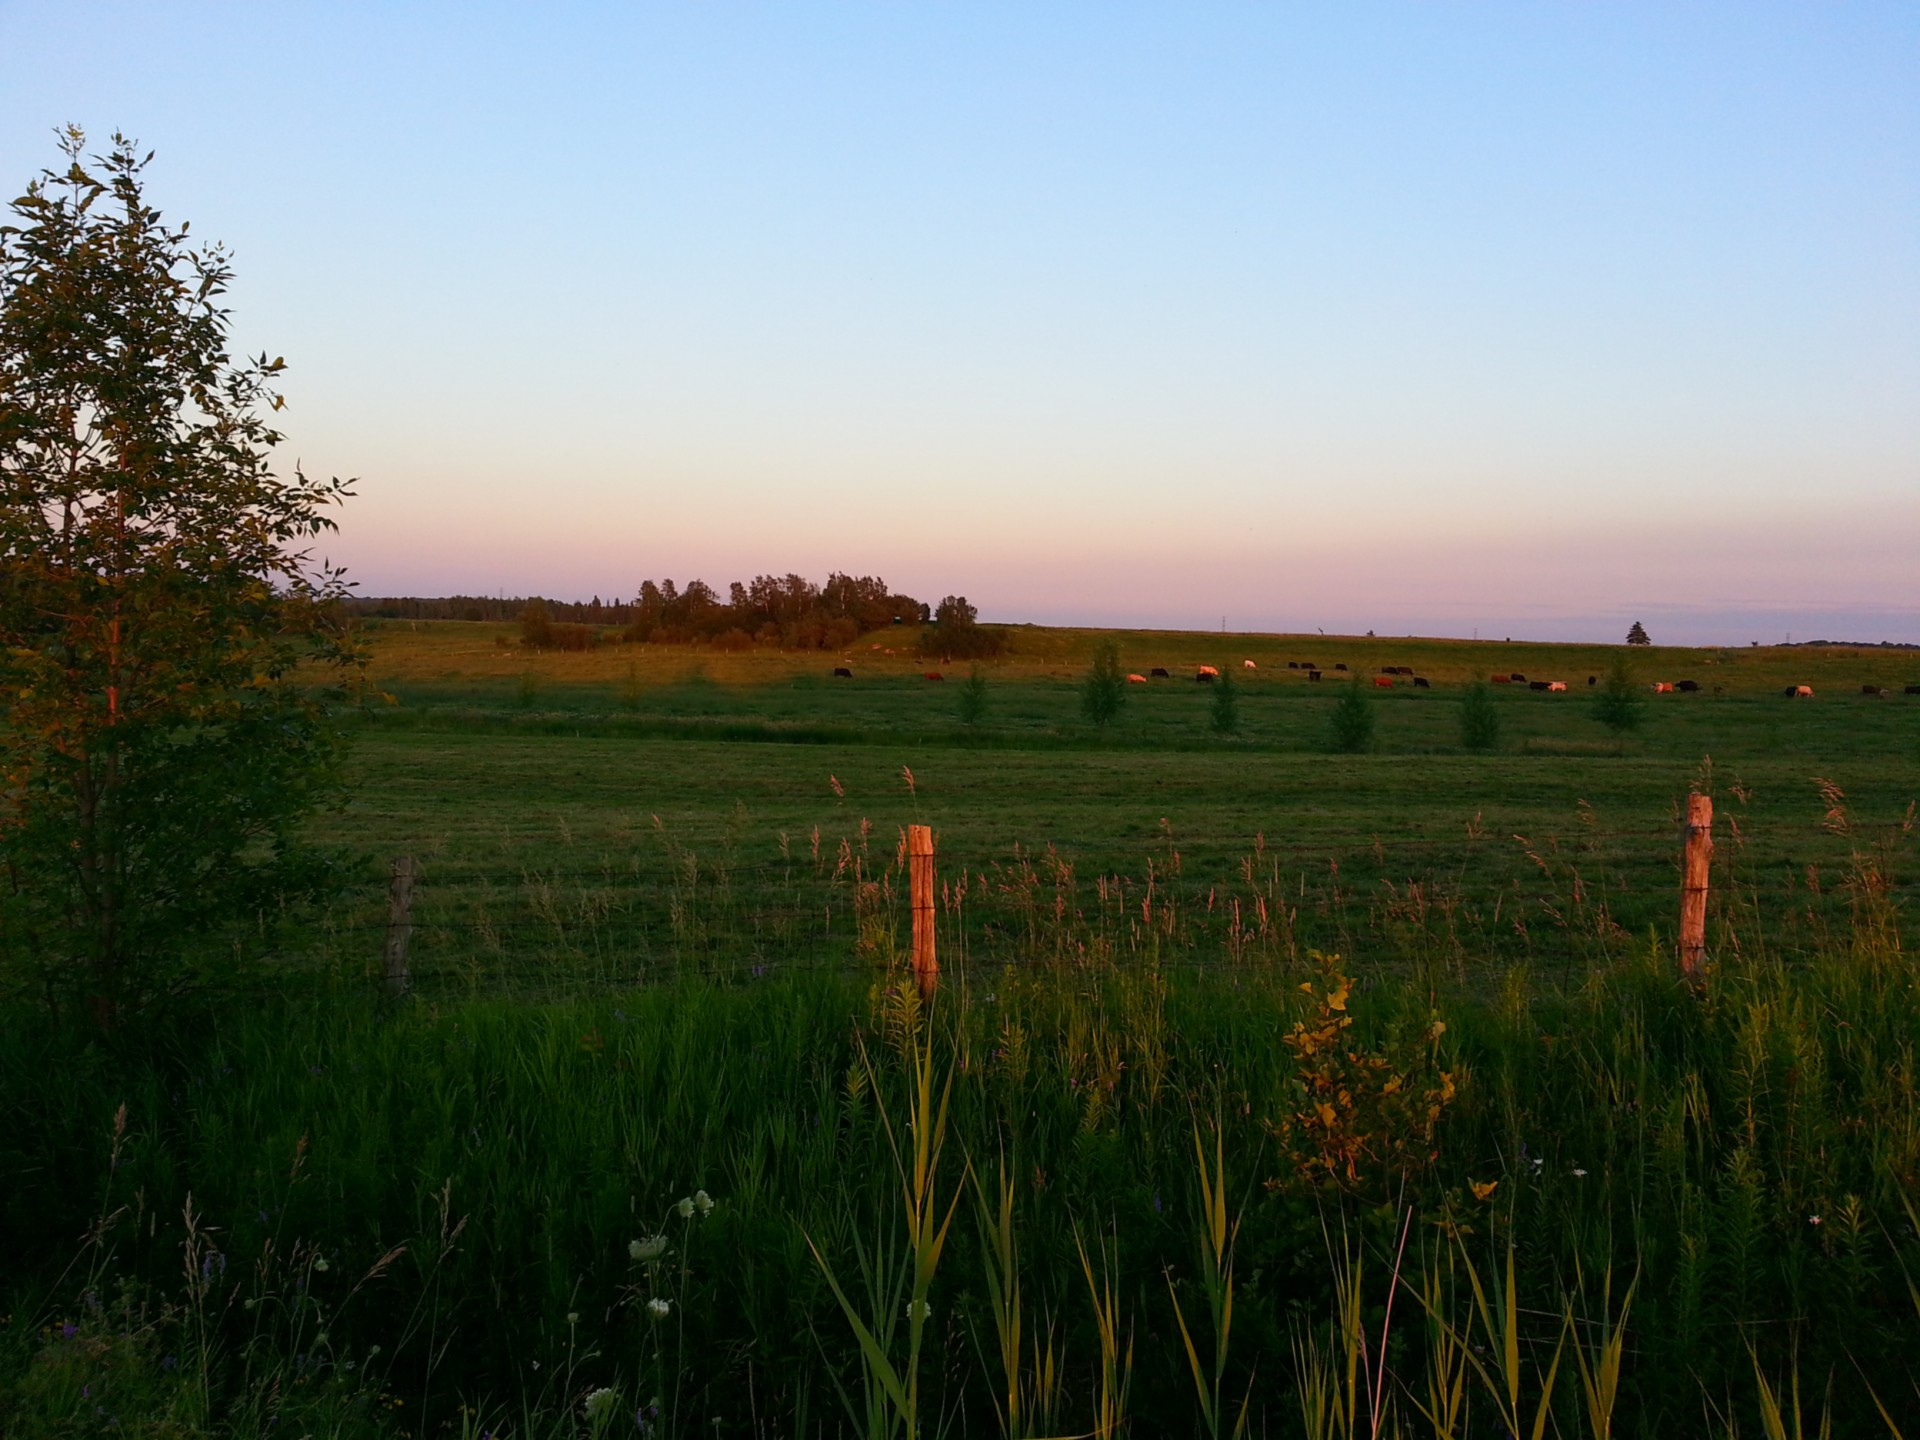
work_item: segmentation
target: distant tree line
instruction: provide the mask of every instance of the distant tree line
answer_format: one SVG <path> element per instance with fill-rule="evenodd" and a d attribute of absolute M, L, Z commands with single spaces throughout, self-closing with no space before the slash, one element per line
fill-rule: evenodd
<path fill-rule="evenodd" d="M 671 579 L 644 581 L 632 606 L 624 637 L 637 642 L 684 644 L 702 642 L 727 650 L 761 647 L 809 650 L 841 648 L 863 633 L 897 624 L 922 624 L 930 618 L 930 607 L 913 597 L 896 593 L 878 576 L 857 577 L 835 572 L 820 586 L 797 574 L 760 576 L 749 582 L 732 582 L 725 597 L 697 578 L 679 589 Z"/>
<path fill-rule="evenodd" d="M 562 622 L 600 626 L 629 624 L 633 611 L 629 602 L 603 601 L 597 596 L 590 602 L 569 602 L 534 596 L 499 597 L 458 595 L 438 598 L 353 596 L 341 602 L 344 612 L 359 618 L 418 620 L 513 621 L 520 619 L 527 606 L 536 600 L 545 607 L 550 618 Z"/>
<path fill-rule="evenodd" d="M 632 601 L 566 602 L 543 597 L 353 597 L 342 602 L 347 613 L 364 618 L 416 620 L 518 621 L 523 645 L 541 649 L 586 649 L 607 640 L 637 643 L 700 644 L 722 649 L 777 648 L 796 650 L 841 649 L 862 634 L 897 625 L 923 626 L 916 646 L 924 656 L 973 660 L 1002 653 L 1006 640 L 1000 628 L 979 625 L 975 607 L 962 596 L 946 596 L 937 608 L 891 589 L 883 578 L 832 573 L 823 585 L 796 574 L 762 576 L 729 585 L 725 596 L 698 578 L 681 587 L 671 579 L 644 581 Z"/>

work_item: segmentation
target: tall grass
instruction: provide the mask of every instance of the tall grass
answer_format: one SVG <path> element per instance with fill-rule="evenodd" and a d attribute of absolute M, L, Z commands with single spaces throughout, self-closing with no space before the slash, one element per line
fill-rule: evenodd
<path fill-rule="evenodd" d="M 1337 1433 L 1682 1434 L 1712 1405 L 1755 1434 L 1792 1368 L 1816 1376 L 1836 1434 L 1881 1434 L 1907 1401 L 1920 1320 L 1907 1288 L 1920 1263 L 1911 1213 L 1920 1142 L 1912 1063 L 1920 1003 L 1912 961 L 1893 948 L 1722 967 L 1703 1002 L 1679 987 L 1661 950 L 1644 946 L 1563 990 L 1516 973 L 1496 992 L 1359 974 L 1349 988 L 1352 1051 L 1415 1066 L 1435 1007 L 1446 1017 L 1440 1060 L 1459 1084 L 1425 1155 L 1364 1145 L 1353 1177 L 1294 1167 L 1269 1124 L 1298 1104 L 1298 1056 L 1280 1040 L 1322 1012 L 1323 972 L 1287 963 L 1215 969 L 1002 968 L 956 982 L 931 1016 L 901 1017 L 901 990 L 850 974 L 801 973 L 722 985 L 694 977 L 638 991 L 529 1005 L 478 997 L 385 1012 L 356 993 L 324 989 L 200 1016 L 194 1042 L 131 1032 L 109 1049 L 57 1028 L 8 1027 L 0 1072 L 11 1105 L 3 1225 L 17 1238 L 3 1354 L 13 1433 L 51 1433 L 104 1392 L 192 1427 L 259 1433 L 320 1401 L 368 1423 L 454 1425 L 461 1408 L 538 1433 L 575 1433 L 588 1395 L 611 1390 L 646 1429 L 688 1435 L 715 1416 L 759 1434 L 845 1427 L 844 1395 L 881 1376 L 873 1433 L 978 1426 L 1220 1433 L 1294 1427 L 1298 1394 L 1337 1393 Z M 662 1233 L 674 1248 L 670 1289 L 630 1248 Z M 673 1207 L 702 1190 L 714 1199 L 693 1243 Z M 981 1225 L 951 1226 L 963 1184 L 975 1185 Z M 1259 1182 L 1237 1214 L 1228 1197 L 1239 1176 Z"/>

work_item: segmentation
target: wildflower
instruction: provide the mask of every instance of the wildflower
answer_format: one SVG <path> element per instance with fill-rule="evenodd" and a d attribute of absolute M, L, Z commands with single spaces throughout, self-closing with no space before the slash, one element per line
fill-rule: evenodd
<path fill-rule="evenodd" d="M 321 1272 L 329 1271 L 330 1265 L 327 1259 L 323 1256 L 316 1258 L 314 1262 L 314 1270 Z"/>
<path fill-rule="evenodd" d="M 617 1391 L 609 1387 L 601 1387 L 590 1392 L 585 1398 L 583 1405 L 584 1414 L 590 1422 L 597 1421 L 611 1414 L 618 1404 L 620 1398 Z"/>
<path fill-rule="evenodd" d="M 1817 1227 L 1823 1223 L 1823 1217 L 1817 1214 L 1808 1216 L 1809 1224 Z"/>
<path fill-rule="evenodd" d="M 643 1240 L 637 1239 L 630 1241 L 628 1248 L 630 1258 L 636 1261 L 650 1261 L 656 1259 L 666 1251 L 667 1245 L 665 1235 L 654 1235 Z"/>
<path fill-rule="evenodd" d="M 707 1215 L 713 1208 L 715 1203 L 704 1189 L 696 1191 L 692 1198 L 693 1204 L 700 1214 Z"/>
<path fill-rule="evenodd" d="M 691 1197 L 683 1197 L 674 1207 L 677 1214 L 683 1219 L 690 1219 L 694 1213 L 695 1203 Z"/>
<path fill-rule="evenodd" d="M 906 1308 L 907 1317 L 910 1321 L 916 1319 L 924 1321 L 931 1316 L 931 1307 L 929 1302 L 923 1299 L 918 1301 L 910 1301 Z"/>
<path fill-rule="evenodd" d="M 1495 1191 L 1499 1183 L 1497 1179 L 1487 1182 L 1470 1181 L 1469 1185 L 1475 1199 L 1479 1201 L 1486 1201 Z"/>
<path fill-rule="evenodd" d="M 566 1319 L 569 1326 L 576 1326 L 579 1322 L 579 1316 L 578 1312 L 568 1312 Z"/>
<path fill-rule="evenodd" d="M 671 1302 L 665 1298 L 653 1297 L 647 1303 L 647 1309 L 650 1316 L 657 1320 L 666 1318 L 670 1312 Z"/>
<path fill-rule="evenodd" d="M 314 1344 L 316 1348 L 324 1346 L 329 1342 L 329 1331 L 322 1330 L 315 1335 Z"/>
<path fill-rule="evenodd" d="M 1589 1173 L 1586 1169 L 1575 1166 L 1571 1171 L 1572 1175 L 1577 1178 L 1585 1178 Z"/>
<path fill-rule="evenodd" d="M 376 1357 L 382 1353 L 382 1347 L 376 1344 L 371 1346 L 367 1353 L 369 1359 Z"/>

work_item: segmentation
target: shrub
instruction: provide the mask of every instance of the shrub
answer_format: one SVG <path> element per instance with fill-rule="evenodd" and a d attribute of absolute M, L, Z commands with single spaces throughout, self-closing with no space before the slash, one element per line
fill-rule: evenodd
<path fill-rule="evenodd" d="M 1488 752 L 1498 748 L 1500 736 L 1500 718 L 1489 687 L 1483 682 L 1476 681 L 1467 688 L 1461 700 L 1459 719 L 1461 745 L 1469 751 Z"/>
<path fill-rule="evenodd" d="M 1343 753 L 1359 753 L 1370 749 L 1374 740 L 1375 720 L 1371 699 L 1357 675 L 1335 704 L 1330 721 L 1330 742 L 1333 749 Z"/>
<path fill-rule="evenodd" d="M 1126 701 L 1126 678 L 1119 661 L 1117 646 L 1105 641 L 1096 648 L 1092 665 L 1082 686 L 1081 705 L 1083 716 L 1097 727 L 1104 728 L 1118 716 Z"/>

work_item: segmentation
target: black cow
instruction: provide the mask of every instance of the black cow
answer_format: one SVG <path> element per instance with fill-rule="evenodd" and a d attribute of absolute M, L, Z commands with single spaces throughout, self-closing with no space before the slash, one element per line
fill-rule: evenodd
<path fill-rule="evenodd" d="M 1527 683 L 1527 678 L 1521 672 L 1510 672 L 1509 679 L 1511 683 Z"/>
<path fill-rule="evenodd" d="M 1548 690 L 1550 682 L 1539 680 L 1529 682 L 1529 689 L 1533 691 L 1544 692 Z"/>
<path fill-rule="evenodd" d="M 1296 670 L 1300 668 L 1297 661 L 1289 661 L 1287 664 L 1287 668 Z"/>
<path fill-rule="evenodd" d="M 1683 680 L 1676 683 L 1676 691 L 1687 693 L 1697 693 L 1701 688 L 1699 682 L 1691 680 Z"/>
<path fill-rule="evenodd" d="M 1871 685 L 1863 685 L 1860 692 L 1864 696 L 1871 696 L 1884 699 L 1888 692 L 1883 688 Z"/>
<path fill-rule="evenodd" d="M 1341 672 L 1345 672 L 1348 670 L 1348 666 L 1344 663 L 1336 663 L 1332 668 L 1336 671 Z"/>
<path fill-rule="evenodd" d="M 1429 680 L 1425 677 L 1415 676 L 1412 682 L 1415 688 L 1429 689 L 1431 688 Z"/>
<path fill-rule="evenodd" d="M 1597 683 L 1597 676 L 1589 675 L 1587 682 L 1589 687 L 1595 686 Z"/>
<path fill-rule="evenodd" d="M 1149 673 L 1151 678 L 1170 678 L 1168 670 L 1163 667 L 1153 667 Z"/>
<path fill-rule="evenodd" d="M 834 678 L 852 678 L 852 672 L 850 668 L 844 667 L 836 667 L 833 672 Z"/>
<path fill-rule="evenodd" d="M 1204 672 L 1200 672 L 1196 674 L 1196 682 L 1204 684 L 1213 684 L 1216 678 L 1215 674 Z"/>
<path fill-rule="evenodd" d="M 1920 685 L 1907 685 L 1904 690 L 1905 695 L 1913 695 L 1920 696 Z"/>
<path fill-rule="evenodd" d="M 1309 669 L 1307 672 L 1307 677 L 1310 681 L 1317 682 L 1322 680 L 1322 672 L 1317 669 Z"/>

